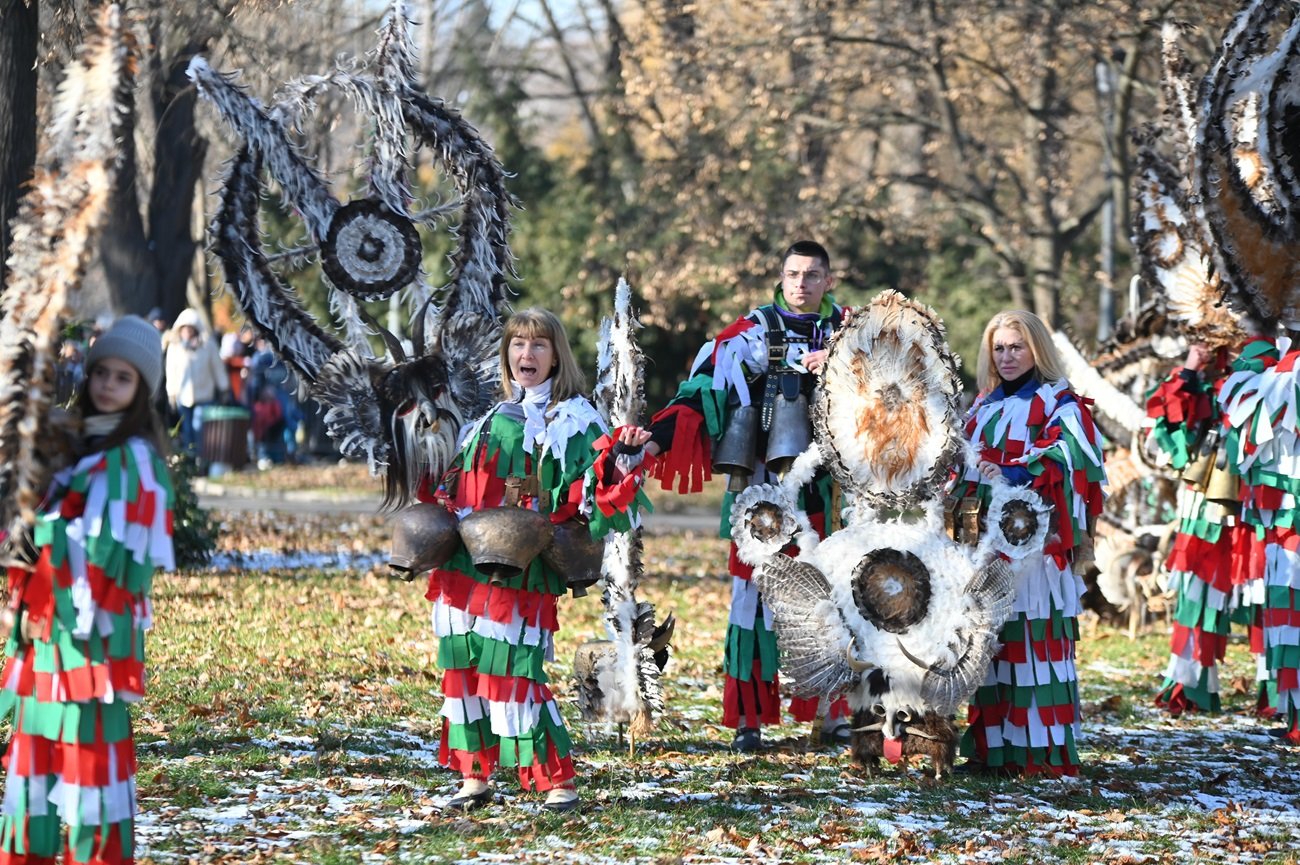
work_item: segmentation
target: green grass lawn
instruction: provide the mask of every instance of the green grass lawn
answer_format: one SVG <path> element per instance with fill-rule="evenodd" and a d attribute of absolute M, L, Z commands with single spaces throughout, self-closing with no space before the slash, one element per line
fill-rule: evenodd
<path fill-rule="evenodd" d="M 501 782 L 497 806 L 466 818 L 439 810 L 458 780 L 435 763 L 439 680 L 423 584 L 397 582 L 377 573 L 268 571 L 165 575 L 155 582 L 156 624 L 150 647 L 150 693 L 137 714 L 142 812 L 138 830 L 141 862 L 651 862 L 655 863 L 903 861 L 1036 862 L 1297 861 L 1299 751 L 1277 745 L 1248 716 L 1254 667 L 1243 645 L 1233 642 L 1223 677 L 1225 715 L 1171 721 L 1149 707 L 1168 649 L 1161 633 L 1130 641 L 1120 633 L 1089 626 L 1078 649 L 1085 710 L 1084 774 L 1077 780 L 1002 781 L 960 776 L 937 784 L 892 768 L 869 780 L 836 749 L 806 747 L 806 725 L 789 725 L 758 755 L 740 757 L 729 752 L 730 731 L 719 726 L 721 648 L 730 583 L 721 575 L 726 547 L 717 539 L 691 536 L 648 538 L 645 596 L 678 617 L 674 656 L 665 677 L 668 711 L 633 758 L 608 730 L 577 724 L 568 680 L 573 649 L 584 639 L 604 637 L 599 596 L 565 600 L 552 683 L 573 731 L 584 809 L 572 815 L 541 812 L 538 797 Z M 368 536 L 354 525 L 345 536 Z"/>

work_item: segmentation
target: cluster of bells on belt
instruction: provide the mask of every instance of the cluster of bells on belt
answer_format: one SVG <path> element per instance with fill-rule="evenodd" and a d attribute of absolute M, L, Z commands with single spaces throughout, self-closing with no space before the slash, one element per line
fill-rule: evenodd
<path fill-rule="evenodd" d="M 773 402 L 768 422 L 764 423 L 759 407 L 752 404 L 742 406 L 734 396 L 728 406 L 728 424 L 715 450 L 712 467 L 714 472 L 730 475 L 728 491 L 739 492 L 749 486 L 756 467 L 756 456 L 760 430 L 768 433 L 764 462 L 769 474 L 783 475 L 812 443 L 812 429 L 807 397 L 801 392 L 793 398 L 778 393 Z"/>
<path fill-rule="evenodd" d="M 487 576 L 493 585 L 503 585 L 521 573 L 538 558 L 554 570 L 565 575 L 568 587 L 575 596 L 581 596 L 601 578 L 604 541 L 593 539 L 585 522 L 575 519 L 556 524 L 540 512 L 520 507 L 498 507 L 473 512 L 460 520 L 450 511 L 436 503 L 418 503 L 403 510 L 394 520 L 392 546 L 388 564 L 393 573 L 409 581 L 419 574 L 444 565 L 463 543 L 476 569 Z"/>

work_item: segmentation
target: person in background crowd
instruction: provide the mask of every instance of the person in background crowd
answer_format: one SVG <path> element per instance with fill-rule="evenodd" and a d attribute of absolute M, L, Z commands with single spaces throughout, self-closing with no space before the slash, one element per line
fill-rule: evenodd
<path fill-rule="evenodd" d="M 287 454 L 285 438 L 285 419 L 282 405 L 275 387 L 265 384 L 252 406 L 251 428 L 255 444 L 257 464 L 260 470 L 267 470 L 273 465 L 285 462 Z"/>
<path fill-rule="evenodd" d="M 188 307 L 179 314 L 171 330 L 172 337 L 165 353 L 165 381 L 169 403 L 179 416 L 181 448 L 197 454 L 201 433 L 201 408 L 227 398 L 229 391 L 229 380 L 214 340 L 205 330 L 199 312 Z"/>
<path fill-rule="evenodd" d="M 59 405 L 67 405 L 80 388 L 84 375 L 83 353 L 79 341 L 69 338 L 62 343 L 56 369 L 55 403 Z"/>
<path fill-rule="evenodd" d="M 257 399 L 259 393 L 246 386 L 246 381 L 249 377 L 247 368 L 254 353 L 254 335 L 252 327 L 246 324 L 235 331 L 224 334 L 221 341 L 220 353 L 228 372 L 232 397 L 238 403 L 250 405 Z"/>
<path fill-rule="evenodd" d="M 287 367 L 275 353 L 266 339 L 258 337 L 254 342 L 254 350 L 248 365 L 250 393 L 260 395 L 268 388 L 272 389 L 281 406 L 283 422 L 281 435 L 285 458 L 292 461 L 298 458 L 297 437 L 304 415 L 296 397 L 296 388 Z"/>

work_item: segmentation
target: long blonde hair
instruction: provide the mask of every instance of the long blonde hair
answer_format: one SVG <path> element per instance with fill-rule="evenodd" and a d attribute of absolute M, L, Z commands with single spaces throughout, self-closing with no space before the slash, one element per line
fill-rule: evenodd
<path fill-rule="evenodd" d="M 508 351 L 511 340 L 517 337 L 528 339 L 544 338 L 549 340 L 554 350 L 556 365 L 551 375 L 551 406 L 577 395 L 586 393 L 585 379 L 575 360 L 563 325 L 553 313 L 541 307 L 532 307 L 513 314 L 504 327 L 499 351 L 502 391 L 505 400 L 513 399 Z"/>
<path fill-rule="evenodd" d="M 981 338 L 977 365 L 977 386 L 981 394 L 988 393 L 1004 382 L 992 360 L 992 342 L 994 333 L 1001 328 L 1013 329 L 1023 337 L 1032 354 L 1038 378 L 1045 382 L 1053 382 L 1065 378 L 1064 364 L 1043 321 L 1035 313 L 1024 310 L 1007 310 L 994 315 L 988 323 Z"/>

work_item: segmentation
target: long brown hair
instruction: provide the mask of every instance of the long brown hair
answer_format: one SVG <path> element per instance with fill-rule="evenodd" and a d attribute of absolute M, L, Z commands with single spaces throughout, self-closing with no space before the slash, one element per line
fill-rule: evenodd
<path fill-rule="evenodd" d="M 95 451 L 108 451 L 123 444 L 131 437 L 138 436 L 147 440 L 164 459 L 168 454 L 167 437 L 153 403 L 153 398 L 143 376 L 136 370 L 138 378 L 132 401 L 122 413 L 122 417 L 115 429 L 93 447 Z M 84 417 L 100 414 L 95 408 L 89 392 L 91 377 L 98 363 L 87 370 L 77 395 L 74 405 Z"/>
<path fill-rule="evenodd" d="M 586 381 L 575 360 L 563 325 L 553 313 L 541 307 L 532 307 L 515 313 L 506 323 L 502 334 L 499 354 L 503 399 L 510 400 L 514 398 L 511 388 L 511 374 L 509 366 L 509 343 L 518 336 L 526 339 L 543 338 L 550 340 L 555 354 L 556 365 L 550 377 L 552 383 L 550 404 L 554 405 L 576 395 L 586 394 Z"/>

